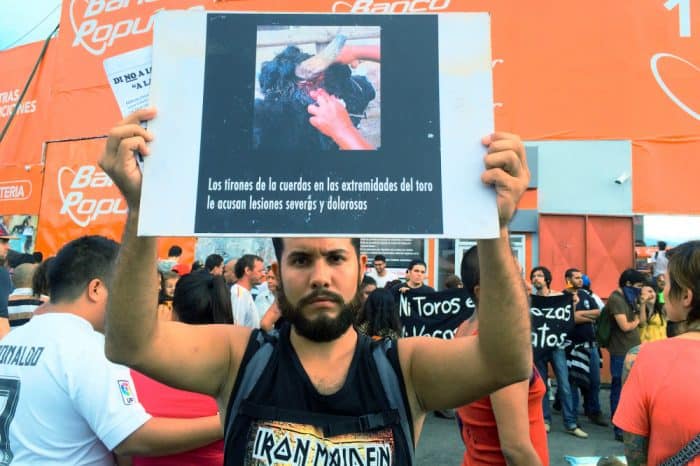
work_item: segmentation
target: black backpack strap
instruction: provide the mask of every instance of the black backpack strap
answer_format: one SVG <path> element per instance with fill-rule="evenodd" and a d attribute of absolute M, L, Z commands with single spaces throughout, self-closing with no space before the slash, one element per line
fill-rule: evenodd
<path fill-rule="evenodd" d="M 381 342 L 373 346 L 372 351 L 373 358 L 386 396 L 390 404 L 390 407 L 398 411 L 400 418 L 400 427 L 405 439 L 410 458 L 410 464 L 414 465 L 414 445 L 411 434 L 411 430 L 408 421 L 408 417 L 404 403 L 399 382 L 395 371 L 387 356 L 386 352 L 392 347 L 394 341 L 390 339 L 386 339 Z"/>
<path fill-rule="evenodd" d="M 230 405 L 228 414 L 228 422 L 225 429 L 225 445 L 228 445 L 229 437 L 242 402 L 248 397 L 260 378 L 272 355 L 274 348 L 274 342 L 278 336 L 277 331 L 273 331 L 267 334 L 261 331 L 256 331 L 255 339 L 259 346 L 247 364 L 233 401 Z"/>

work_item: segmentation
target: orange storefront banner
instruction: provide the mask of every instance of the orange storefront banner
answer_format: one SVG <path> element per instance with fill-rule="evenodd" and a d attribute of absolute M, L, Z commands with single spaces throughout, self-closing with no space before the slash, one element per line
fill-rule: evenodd
<path fill-rule="evenodd" d="M 99 167 L 97 163 L 105 142 L 104 137 L 86 140 L 49 143 L 47 149 L 43 192 L 37 230 L 36 249 L 41 251 L 47 256 L 53 255 L 67 242 L 84 235 L 101 235 L 120 241 L 126 219 L 127 207 L 125 201 L 112 181 Z M 159 257 L 165 257 L 168 247 L 173 244 L 179 244 L 183 250 L 183 261 L 193 261 L 195 239 L 189 238 L 160 238 L 159 243 Z"/>
<path fill-rule="evenodd" d="M 42 193 L 43 173 L 43 165 L 39 164 L 34 165 L 18 166 L 4 166 L 0 172 L 0 215 L 15 215 L 19 214 L 32 215 L 38 215 Z"/>
<path fill-rule="evenodd" d="M 47 128 L 50 112 L 49 107 L 51 83 L 53 76 L 53 66 L 56 49 L 56 41 L 52 40 L 28 90 L 20 103 L 19 99 L 43 46 L 43 42 L 29 44 L 0 53 L 0 130 L 5 127 L 15 107 L 17 111 L 0 145 L 0 166 L 34 164 L 41 163 L 43 143 L 47 136 Z"/>
<path fill-rule="evenodd" d="M 386 1 L 364 0 L 233 0 L 216 2 L 212 0 L 65 0 L 63 6 L 59 44 L 60 68 L 56 74 L 53 97 L 58 108 L 51 126 L 52 139 L 104 134 L 120 117 L 101 65 L 106 58 L 148 45 L 152 39 L 153 14 L 160 9 L 201 8 L 223 10 L 361 13 L 385 13 L 467 11 L 488 11 L 492 17 L 493 57 L 497 127 L 518 133 L 525 139 L 639 139 L 698 134 L 700 130 L 700 96 L 696 91 L 700 81 L 700 49 L 697 45 L 700 23 L 698 12 L 684 7 L 687 2 L 595 2 L 584 7 L 577 3 L 538 0 L 529 2 L 470 0 L 400 0 Z"/>

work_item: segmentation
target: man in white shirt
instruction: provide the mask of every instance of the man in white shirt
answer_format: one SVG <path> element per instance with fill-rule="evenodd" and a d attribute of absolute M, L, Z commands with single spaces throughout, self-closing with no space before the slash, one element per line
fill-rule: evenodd
<path fill-rule="evenodd" d="M 263 259 L 258 256 L 250 254 L 245 254 L 236 262 L 235 269 L 235 274 L 238 280 L 231 289 L 232 308 L 234 324 L 252 328 L 259 328 L 260 324 L 261 316 L 258 311 L 250 291 L 254 286 L 258 285 L 262 282 L 264 275 L 264 266 Z"/>
<path fill-rule="evenodd" d="M 181 452 L 207 444 L 221 437 L 221 426 L 217 417 L 186 419 L 152 418 L 139 403 L 128 368 L 108 361 L 104 354 L 104 319 L 112 272 L 119 245 L 113 241 L 100 236 L 87 236 L 70 242 L 59 251 L 49 271 L 51 301 L 26 324 L 15 329 L 0 342 L 0 391 L 5 398 L 0 415 L 3 425 L 0 431 L 0 464 L 83 465 L 97 466 L 114 464 L 113 451 L 121 455 L 149 455 Z"/>
<path fill-rule="evenodd" d="M 393 281 L 398 278 L 393 274 L 386 269 L 386 257 L 383 255 L 375 255 L 373 262 L 374 267 L 368 270 L 365 275 L 370 277 L 374 279 L 377 288 L 384 288 L 387 282 Z"/>
<path fill-rule="evenodd" d="M 665 241 L 657 241 L 658 251 L 652 256 L 651 261 L 652 268 L 653 274 L 654 279 L 659 276 L 663 276 L 667 271 L 668 264 L 668 260 L 666 256 L 666 252 L 667 244 Z"/>

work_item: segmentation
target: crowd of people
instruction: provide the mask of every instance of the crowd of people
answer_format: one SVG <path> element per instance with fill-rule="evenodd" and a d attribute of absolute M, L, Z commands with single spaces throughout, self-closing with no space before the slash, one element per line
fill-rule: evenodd
<path fill-rule="evenodd" d="M 590 288 L 590 280 L 575 268 L 565 271 L 566 288 L 559 293 L 551 290 L 552 274 L 544 265 L 533 268 L 526 286 L 509 246 L 507 227 L 528 184 L 529 173 L 522 144 L 517 137 L 500 132 L 486 138 L 484 182 L 497 190 L 501 237 L 477 242 L 462 258 L 460 276 L 449 277 L 445 287 L 466 289 L 477 310 L 460 326 L 454 339 L 403 338 L 396 301 L 402 293 L 435 293 L 425 282 L 427 267 L 422 259 L 411 260 L 402 277 L 389 270 L 384 255 L 375 256 L 369 269 L 356 238 L 273 238 L 276 262 L 269 264 L 253 252 L 230 260 L 212 253 L 202 263 L 184 264 L 181 247 L 172 246 L 166 258 L 157 259 L 155 238 L 137 237 L 141 175 L 132 152 L 136 148 L 146 157 L 152 135 L 137 123 L 154 117 L 153 110 L 140 110 L 112 130 L 100 163 L 124 195 L 129 208 L 122 245 L 100 236 L 87 236 L 71 241 L 50 259 L 32 256 L 14 267 L 12 276 L 0 266 L 0 385 L 6 400 L 1 412 L 0 453 L 4 464 L 412 464 L 426 413 L 453 410 L 465 448 L 463 464 L 549 465 L 547 437 L 552 421 L 547 380 L 551 364 L 565 430 L 579 439 L 588 437 L 577 421 L 580 403 L 590 422 L 607 426 L 609 422 L 599 403 L 601 344 L 610 352 L 612 383 L 609 397 L 615 438 L 624 438 L 628 464 L 657 464 L 679 452 L 686 456 L 700 427 L 697 416 L 682 416 L 682 411 L 700 405 L 700 396 L 689 381 L 700 380 L 697 343 L 700 327 L 700 242 L 686 243 L 656 256 L 653 277 L 631 269 L 622 272 L 617 288 L 604 303 Z M 571 295 L 575 324 L 565 343 L 532 357 L 528 292 L 534 296 Z M 610 335 L 602 344 L 598 330 L 602 318 L 609 318 Z M 0 235 L 0 261 L 7 258 L 9 237 Z"/>

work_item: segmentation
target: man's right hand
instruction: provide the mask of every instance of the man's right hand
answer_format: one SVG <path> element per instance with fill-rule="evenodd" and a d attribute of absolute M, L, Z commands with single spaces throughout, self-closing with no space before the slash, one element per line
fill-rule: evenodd
<path fill-rule="evenodd" d="M 125 198 L 130 209 L 137 208 L 140 202 L 142 175 L 136 158 L 137 152 L 144 156 L 150 153 L 147 143 L 153 140 L 152 133 L 140 126 L 140 122 L 153 119 L 156 114 L 155 109 L 150 108 L 139 110 L 131 114 L 110 130 L 104 151 L 98 165 L 106 172 L 117 186 Z"/>

